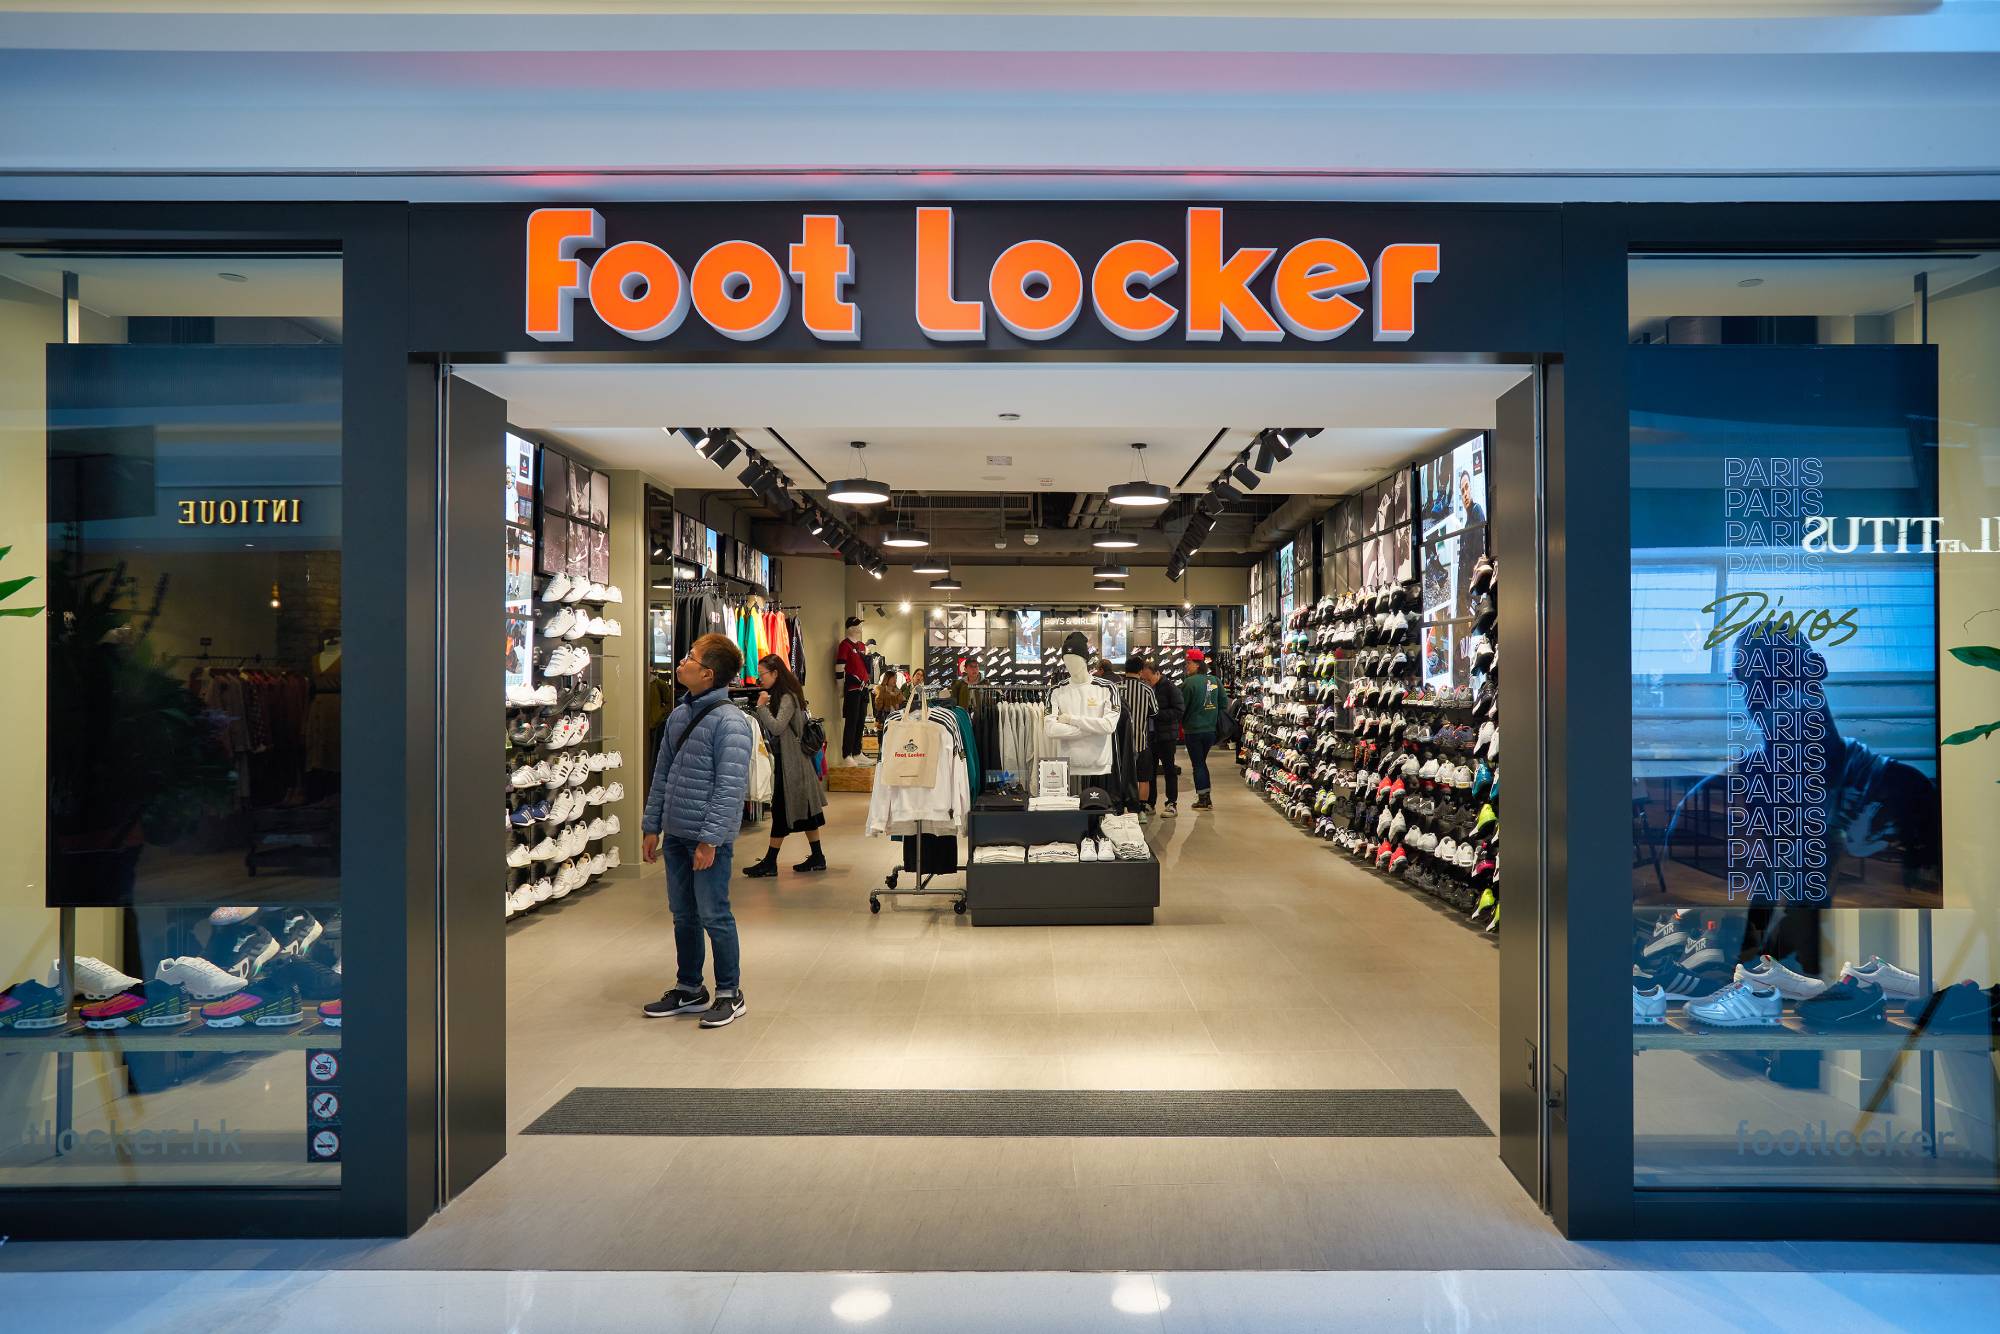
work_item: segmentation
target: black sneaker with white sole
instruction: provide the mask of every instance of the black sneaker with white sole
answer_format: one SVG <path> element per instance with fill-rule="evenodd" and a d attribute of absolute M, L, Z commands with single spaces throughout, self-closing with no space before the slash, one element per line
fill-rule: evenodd
<path fill-rule="evenodd" d="M 733 991 L 718 991 L 714 1003 L 701 1018 L 699 1026 L 705 1029 L 725 1026 L 744 1013 L 746 1006 L 741 988 Z"/>
<path fill-rule="evenodd" d="M 648 1017 L 666 1017 L 696 1013 L 708 1008 L 710 1000 L 709 994 L 705 986 L 692 989 L 677 986 L 664 994 L 659 1000 L 646 1004 L 642 1012 Z"/>

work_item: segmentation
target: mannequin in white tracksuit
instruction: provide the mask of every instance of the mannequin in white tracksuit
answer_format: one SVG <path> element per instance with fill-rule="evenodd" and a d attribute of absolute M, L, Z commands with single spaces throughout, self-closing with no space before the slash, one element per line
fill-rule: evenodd
<path fill-rule="evenodd" d="M 1068 763 L 1073 787 L 1079 779 L 1094 780 L 1111 772 L 1114 740 L 1121 716 L 1117 692 L 1091 677 L 1084 656 L 1066 652 L 1063 659 L 1069 681 L 1051 692 L 1045 733 Z"/>

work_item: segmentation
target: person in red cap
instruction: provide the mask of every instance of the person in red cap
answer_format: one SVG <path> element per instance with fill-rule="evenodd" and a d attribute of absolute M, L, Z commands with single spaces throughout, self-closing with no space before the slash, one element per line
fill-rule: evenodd
<path fill-rule="evenodd" d="M 1212 811 L 1210 772 L 1206 761 L 1215 741 L 1224 703 L 1222 688 L 1207 669 L 1205 654 L 1199 648 L 1187 651 L 1187 670 L 1182 689 L 1185 705 L 1182 728 L 1197 796 L 1192 809 L 1198 811 Z"/>

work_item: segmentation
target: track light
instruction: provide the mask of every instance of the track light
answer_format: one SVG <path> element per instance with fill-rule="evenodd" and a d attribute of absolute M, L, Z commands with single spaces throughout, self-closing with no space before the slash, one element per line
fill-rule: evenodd
<path fill-rule="evenodd" d="M 678 428 L 679 433 L 696 452 L 705 455 L 711 442 L 711 432 L 706 428 L 685 428 Z"/>
<path fill-rule="evenodd" d="M 1144 457 L 1145 443 L 1133 443 L 1131 447 L 1135 453 L 1138 479 L 1110 487 L 1107 491 L 1107 498 L 1112 504 L 1135 508 L 1157 508 L 1166 505 L 1171 500 L 1171 492 L 1166 486 L 1150 482 L 1145 473 Z"/>
<path fill-rule="evenodd" d="M 837 503 L 858 506 L 867 506 L 885 503 L 890 499 L 890 492 L 886 487 L 868 478 L 864 462 L 861 477 L 836 480 L 828 485 L 828 498 Z M 853 441 L 849 443 L 859 456 L 866 447 L 865 441 Z"/>
<path fill-rule="evenodd" d="M 758 491 L 770 477 L 772 470 L 769 465 L 752 453 L 746 466 L 738 476 L 738 480 L 749 490 Z"/>
<path fill-rule="evenodd" d="M 738 455 L 742 448 L 739 440 L 726 428 L 715 428 L 704 433 L 706 438 L 706 447 L 697 450 L 718 467 L 727 468 Z"/>
<path fill-rule="evenodd" d="M 1246 492 L 1255 490 L 1261 483 L 1262 477 L 1250 467 L 1247 455 L 1239 457 L 1229 472 L 1237 484 Z"/>

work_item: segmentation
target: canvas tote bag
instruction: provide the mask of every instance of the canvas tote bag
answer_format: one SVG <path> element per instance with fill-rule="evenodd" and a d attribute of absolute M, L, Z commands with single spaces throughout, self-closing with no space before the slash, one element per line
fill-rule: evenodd
<path fill-rule="evenodd" d="M 931 787 L 935 785 L 942 740 L 942 728 L 926 717 L 905 717 L 891 720 L 885 728 L 880 749 L 876 780 L 890 786 Z"/>

